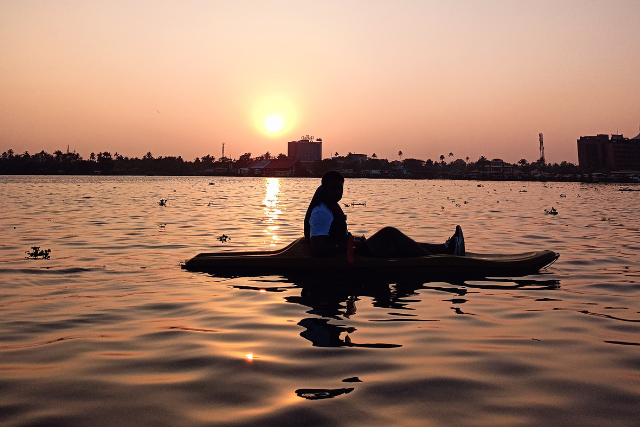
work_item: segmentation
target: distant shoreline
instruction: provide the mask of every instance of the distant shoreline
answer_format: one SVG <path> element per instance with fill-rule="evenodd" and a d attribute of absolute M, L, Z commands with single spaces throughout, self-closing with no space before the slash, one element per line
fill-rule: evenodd
<path fill-rule="evenodd" d="M 436 161 L 410 158 L 391 161 L 370 156 L 348 154 L 305 163 L 282 154 L 273 157 L 268 153 L 253 158 L 251 153 L 245 153 L 237 159 L 222 157 L 217 159 L 209 155 L 189 161 L 180 157 L 155 157 L 149 152 L 141 158 L 131 158 L 107 152 L 91 153 L 89 159 L 83 159 L 78 153 L 58 150 L 51 154 L 45 152 L 16 154 L 10 149 L 0 154 L 0 175 L 98 176 L 182 176 L 281 177 L 318 178 L 331 169 L 339 171 L 347 178 L 388 179 L 439 179 L 485 181 L 508 181 L 595 182 L 614 182 L 631 183 L 640 181 L 640 171 L 629 171 L 587 170 L 569 162 L 547 163 L 543 157 L 533 162 L 522 159 L 513 164 L 499 159 L 488 159 L 482 155 L 477 161 L 466 159 L 454 159 L 453 153 L 449 153 L 449 163 L 443 154 Z"/>
<path fill-rule="evenodd" d="M 379 177 L 345 176 L 346 179 L 389 180 L 413 180 L 417 181 L 436 180 L 463 181 L 490 182 L 578 182 L 594 184 L 640 184 L 639 180 L 631 179 L 603 174 L 599 174 L 595 177 L 575 177 L 571 180 L 566 177 L 556 177 L 534 178 L 528 177 L 517 179 L 511 179 L 483 177 L 481 178 L 459 177 L 397 177 L 389 176 Z M 269 175 L 259 176 L 245 176 L 234 174 L 225 175 L 215 174 L 142 174 L 120 173 L 79 173 L 75 174 L 61 173 L 57 174 L 45 173 L 0 173 L 1 177 L 21 176 L 44 177 L 62 177 L 66 176 L 101 177 L 189 177 L 216 178 L 226 177 L 235 178 L 276 178 L 317 179 L 321 178 L 321 175 L 289 176 L 273 176 Z"/>

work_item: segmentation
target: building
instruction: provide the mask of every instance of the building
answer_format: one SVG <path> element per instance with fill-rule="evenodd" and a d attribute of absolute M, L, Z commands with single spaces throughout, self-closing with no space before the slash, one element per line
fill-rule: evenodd
<path fill-rule="evenodd" d="M 512 165 L 506 163 L 501 159 L 492 159 L 484 168 L 484 175 L 496 179 L 510 179 L 512 175 L 513 171 Z"/>
<path fill-rule="evenodd" d="M 347 162 L 353 162 L 360 163 L 364 162 L 368 160 L 368 156 L 365 154 L 361 154 L 349 153 L 346 157 Z"/>
<path fill-rule="evenodd" d="M 287 177 L 295 176 L 300 167 L 300 161 L 296 159 L 268 159 L 257 161 L 247 167 L 245 171 L 238 172 L 242 175 L 249 176 Z"/>
<path fill-rule="evenodd" d="M 322 160 L 322 139 L 318 138 L 314 140 L 314 136 L 305 135 L 298 141 L 292 141 L 288 142 L 288 158 L 298 160 L 303 163 L 313 163 Z"/>
<path fill-rule="evenodd" d="M 584 171 L 592 172 L 622 170 L 640 170 L 640 134 L 632 139 L 626 138 L 622 135 L 615 135 L 599 134 L 595 136 L 581 136 L 577 141 L 579 167 Z"/>

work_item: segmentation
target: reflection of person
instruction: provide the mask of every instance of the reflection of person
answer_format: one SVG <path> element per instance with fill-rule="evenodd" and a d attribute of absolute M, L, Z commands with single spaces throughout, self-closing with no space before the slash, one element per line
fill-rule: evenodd
<path fill-rule="evenodd" d="M 324 174 L 322 178 L 322 184 L 315 192 L 306 214 L 304 224 L 304 235 L 310 241 L 312 253 L 316 256 L 330 256 L 337 253 L 346 252 L 348 238 L 350 234 L 347 229 L 346 217 L 339 204 L 343 194 L 344 178 L 338 171 L 331 171 Z M 443 244 L 426 244 L 418 243 L 394 227 L 384 227 L 367 239 L 363 236 L 355 240 L 356 253 L 360 255 L 384 258 L 391 257 L 414 257 L 435 254 L 449 254 L 462 256 L 465 254 L 464 239 L 460 226 L 456 226 L 455 234 Z"/>

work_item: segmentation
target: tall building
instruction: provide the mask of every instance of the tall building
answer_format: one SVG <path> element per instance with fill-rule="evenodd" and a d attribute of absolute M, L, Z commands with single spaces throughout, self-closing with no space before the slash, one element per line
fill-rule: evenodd
<path fill-rule="evenodd" d="M 595 136 L 582 136 L 577 141 L 579 166 L 582 170 L 591 172 L 602 171 L 633 170 L 640 170 L 640 135 L 630 139 L 619 135 L 599 134 Z"/>
<path fill-rule="evenodd" d="M 312 163 L 319 160 L 322 160 L 322 139 L 318 138 L 314 140 L 314 136 L 305 135 L 298 141 L 292 141 L 288 142 L 288 158 L 299 160 L 304 163 Z"/>

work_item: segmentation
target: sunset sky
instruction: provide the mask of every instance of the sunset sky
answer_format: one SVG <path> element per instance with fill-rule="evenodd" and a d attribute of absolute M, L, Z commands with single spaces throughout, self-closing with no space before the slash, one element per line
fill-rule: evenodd
<path fill-rule="evenodd" d="M 180 155 L 189 160 L 208 154 L 219 157 L 223 141 L 227 156 L 287 152 L 286 142 L 307 134 L 323 138 L 323 154 L 355 152 L 395 159 L 400 149 L 406 158 L 436 159 L 453 151 L 455 158 L 499 157 L 511 162 L 538 159 L 538 133 L 543 132 L 547 162 L 577 161 L 576 139 L 583 135 L 621 133 L 632 138 L 640 132 L 640 1 L 515 0 L 401 1 L 46 1 L 0 0 L 0 152 L 12 148 L 16 153 L 75 149 L 86 159 L 93 150 L 140 157 L 150 150 L 154 156 Z"/>

